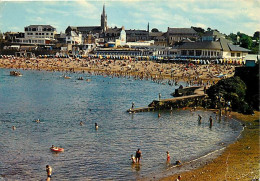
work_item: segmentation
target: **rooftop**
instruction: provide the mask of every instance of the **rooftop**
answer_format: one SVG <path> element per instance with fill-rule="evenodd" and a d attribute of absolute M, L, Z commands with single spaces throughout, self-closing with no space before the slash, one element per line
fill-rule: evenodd
<path fill-rule="evenodd" d="M 168 26 L 168 31 L 166 32 L 173 34 L 196 34 L 197 32 L 192 28 L 169 28 Z"/>

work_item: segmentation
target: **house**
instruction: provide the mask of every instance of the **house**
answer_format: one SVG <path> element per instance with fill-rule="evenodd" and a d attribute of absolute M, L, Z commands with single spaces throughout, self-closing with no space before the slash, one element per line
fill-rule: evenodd
<path fill-rule="evenodd" d="M 25 32 L 24 34 L 24 38 L 20 38 L 19 41 L 20 43 L 25 44 L 33 44 L 42 45 L 51 44 L 55 39 L 56 29 L 50 25 L 31 25 L 24 28 Z"/>
<path fill-rule="evenodd" d="M 162 32 L 149 32 L 149 36 L 151 40 L 154 40 L 154 45 L 157 46 L 162 46 L 166 47 L 167 45 L 167 40 L 166 33 Z"/>
<path fill-rule="evenodd" d="M 83 40 L 82 34 L 80 33 L 74 32 L 76 31 L 72 31 L 66 35 L 66 43 L 69 44 L 75 45 L 79 45 L 83 44 L 84 41 Z"/>
<path fill-rule="evenodd" d="M 184 39 L 188 39 L 188 38 L 195 41 L 198 39 L 198 35 L 196 31 L 192 28 L 169 28 L 168 26 L 168 29 L 166 33 L 167 40 L 168 46 L 172 46 L 176 43 L 182 41 Z"/>
<path fill-rule="evenodd" d="M 129 30 L 125 30 L 126 32 L 126 41 L 129 42 L 143 41 L 147 41 L 151 40 L 149 38 L 149 31 L 147 30 L 134 30 L 136 29 L 132 30 L 131 29 Z"/>

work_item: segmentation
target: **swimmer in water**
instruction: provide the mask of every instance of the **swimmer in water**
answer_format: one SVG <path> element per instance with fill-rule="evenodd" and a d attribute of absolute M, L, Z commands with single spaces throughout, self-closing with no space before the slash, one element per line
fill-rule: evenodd
<path fill-rule="evenodd" d="M 136 159 L 134 155 L 132 153 L 131 157 L 131 160 L 133 164 L 136 163 Z"/>
<path fill-rule="evenodd" d="M 136 157 L 135 155 L 136 159 L 136 162 L 139 163 L 142 156 L 142 154 L 139 148 L 136 152 Z"/>
<path fill-rule="evenodd" d="M 95 128 L 97 131 L 98 127 L 97 123 L 95 123 L 95 124 Z"/>
<path fill-rule="evenodd" d="M 200 115 L 198 115 L 198 123 L 201 124 L 201 122 L 202 116 Z"/>
<path fill-rule="evenodd" d="M 81 120 L 80 125 L 83 126 L 83 122 Z"/>
<path fill-rule="evenodd" d="M 52 169 L 51 166 L 47 165 L 46 165 L 47 179 L 47 181 L 50 181 L 52 173 Z"/>
<path fill-rule="evenodd" d="M 11 129 L 16 130 L 16 127 L 14 126 L 11 127 L 13 128 Z"/>
<path fill-rule="evenodd" d="M 167 162 L 171 161 L 170 160 L 170 155 L 168 151 L 166 152 L 167 154 Z"/>

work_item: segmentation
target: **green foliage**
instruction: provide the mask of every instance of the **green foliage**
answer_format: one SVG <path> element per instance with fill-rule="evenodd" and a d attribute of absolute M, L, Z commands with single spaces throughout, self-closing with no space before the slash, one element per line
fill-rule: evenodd
<path fill-rule="evenodd" d="M 236 76 L 237 77 L 233 77 L 226 79 L 220 80 L 217 84 L 210 87 L 207 91 L 208 96 L 211 100 L 211 106 L 212 108 L 219 107 L 221 99 L 222 97 L 226 103 L 227 102 L 230 101 L 232 106 L 232 110 L 236 111 L 249 114 L 252 113 L 252 108 L 245 102 L 246 90 L 246 85 L 240 78 Z"/>
<path fill-rule="evenodd" d="M 241 34 L 240 38 L 240 42 L 241 42 L 240 46 L 245 48 L 250 49 L 252 48 L 252 44 L 253 44 L 252 38 L 247 35 L 243 34 Z"/>

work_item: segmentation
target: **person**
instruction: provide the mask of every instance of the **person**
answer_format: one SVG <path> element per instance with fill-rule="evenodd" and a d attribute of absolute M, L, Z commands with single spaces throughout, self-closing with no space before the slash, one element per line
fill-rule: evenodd
<path fill-rule="evenodd" d="M 80 125 L 83 126 L 83 122 L 81 120 Z"/>
<path fill-rule="evenodd" d="M 134 102 L 132 102 L 132 110 L 134 107 Z"/>
<path fill-rule="evenodd" d="M 136 163 L 136 159 L 132 153 L 131 158 L 131 160 L 133 164 Z"/>
<path fill-rule="evenodd" d="M 213 120 L 211 115 L 209 119 L 210 124 L 210 128 L 211 128 L 213 124 Z"/>
<path fill-rule="evenodd" d="M 137 164 L 138 163 L 139 163 L 142 156 L 141 154 L 142 154 L 139 148 L 136 152 L 136 156 L 135 156 Z"/>
<path fill-rule="evenodd" d="M 16 127 L 14 126 L 11 127 L 13 128 L 11 129 L 16 130 Z"/>
<path fill-rule="evenodd" d="M 46 165 L 47 179 L 47 181 L 51 181 L 50 180 L 52 174 L 52 170 L 51 166 L 47 165 Z"/>
<path fill-rule="evenodd" d="M 198 123 L 201 124 L 201 122 L 202 116 L 200 115 L 198 115 Z"/>
<path fill-rule="evenodd" d="M 98 127 L 97 123 L 95 123 L 95 124 L 95 128 L 97 131 Z"/>
<path fill-rule="evenodd" d="M 174 181 L 180 181 L 181 179 L 181 175 L 179 175 L 177 179 Z"/>
<path fill-rule="evenodd" d="M 168 151 L 166 152 L 167 154 L 167 162 L 171 161 L 170 160 L 170 155 Z"/>
<path fill-rule="evenodd" d="M 161 99 L 161 93 L 159 93 L 159 102 Z"/>

